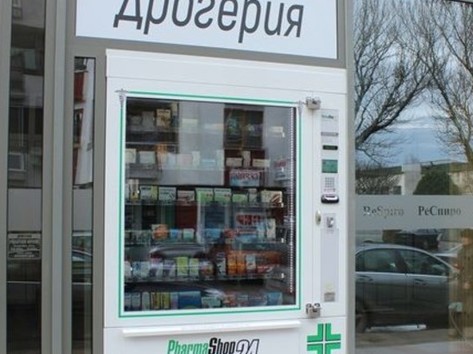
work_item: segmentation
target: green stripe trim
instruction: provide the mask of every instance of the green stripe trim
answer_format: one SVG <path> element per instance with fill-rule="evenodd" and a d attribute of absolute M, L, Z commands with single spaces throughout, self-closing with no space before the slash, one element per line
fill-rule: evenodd
<path fill-rule="evenodd" d="M 126 99 L 122 100 L 119 96 L 120 102 L 120 133 L 119 162 L 120 166 L 119 179 L 119 216 L 118 220 L 119 230 L 118 244 L 119 250 L 118 249 L 119 259 L 119 287 L 118 291 L 119 297 L 118 302 L 119 312 L 120 316 L 124 310 L 123 300 L 124 302 L 124 294 L 123 259 L 123 237 L 124 227 L 123 222 L 124 194 L 124 187 L 123 183 L 124 179 L 124 166 L 123 162 L 124 146 L 124 116 Z"/>
<path fill-rule="evenodd" d="M 178 312 L 168 313 L 158 310 L 148 313 L 126 312 L 124 309 L 124 287 L 123 262 L 119 260 L 119 285 L 118 294 L 120 294 L 118 301 L 118 318 L 150 318 L 168 317 L 194 315 L 213 315 L 230 314 L 234 315 L 252 313 L 278 312 L 301 311 L 302 296 L 301 285 L 302 261 L 302 225 L 301 212 L 302 208 L 301 195 L 301 185 L 302 165 L 301 161 L 302 121 L 302 113 L 298 102 L 290 101 L 263 99 L 241 98 L 222 96 L 210 96 L 186 94 L 181 94 L 161 92 L 135 91 L 128 91 L 122 90 L 118 94 L 124 94 L 120 109 L 120 144 L 119 161 L 120 165 L 119 188 L 119 243 L 118 241 L 120 259 L 123 260 L 124 255 L 123 250 L 124 227 L 123 220 L 124 194 L 124 188 L 123 184 L 125 171 L 123 160 L 124 148 L 124 129 L 126 100 L 130 97 L 147 98 L 143 96 L 150 96 L 158 98 L 191 99 L 206 101 L 213 101 L 245 103 L 276 105 L 296 109 L 296 151 L 299 161 L 297 161 L 297 169 L 299 176 L 297 176 L 297 186 L 298 210 L 296 210 L 299 223 L 297 227 L 298 235 L 298 250 L 299 254 L 298 271 L 296 276 L 298 296 L 298 302 L 294 305 L 287 305 L 282 308 L 275 308 L 270 306 L 264 307 L 260 307 L 256 310 L 244 310 L 236 311 L 235 308 L 227 308 L 231 311 L 202 311 L 202 309 L 195 311 L 191 311 L 179 310 Z"/>
<path fill-rule="evenodd" d="M 275 309 L 270 306 L 266 306 L 264 307 L 254 307 L 259 309 L 257 310 L 251 310 L 252 307 L 248 307 L 250 310 L 238 310 L 235 308 L 224 308 L 227 310 L 233 310 L 231 311 L 212 311 L 208 309 L 204 309 L 200 308 L 196 311 L 182 310 L 177 310 L 179 312 L 174 312 L 175 310 L 153 310 L 156 312 L 150 313 L 136 313 L 137 311 L 124 312 L 120 317 L 127 318 L 138 318 L 161 317 L 171 317 L 187 315 L 215 315 L 230 314 L 235 315 L 253 313 L 260 313 L 269 312 L 273 313 L 278 312 L 285 312 L 297 310 L 300 310 L 300 306 L 280 308 L 281 309 Z M 166 312 L 174 311 L 171 313 L 166 313 Z"/>
<path fill-rule="evenodd" d="M 302 220 L 303 222 L 302 215 L 302 158 L 302 110 L 300 105 L 294 109 L 296 109 L 296 118 L 297 116 L 296 125 L 297 132 L 296 149 L 297 156 L 296 159 L 298 176 L 297 177 L 297 183 L 296 187 L 297 193 L 296 195 L 298 208 L 296 210 L 297 219 L 299 223 L 297 226 L 297 235 L 296 242 L 298 242 L 298 266 L 296 279 L 297 283 L 298 295 L 298 303 L 302 305 L 302 290 L 301 281 L 303 273 L 302 262 Z"/>
<path fill-rule="evenodd" d="M 160 92 L 136 91 L 128 91 L 127 94 L 135 95 L 142 97 L 143 95 L 164 97 L 171 98 L 183 98 L 188 99 L 209 100 L 213 100 L 237 102 L 259 103 L 260 104 L 265 103 L 281 105 L 288 106 L 294 106 L 298 104 L 297 102 L 290 101 L 272 100 L 266 99 L 244 98 L 240 98 L 224 96 L 207 96 L 203 95 L 183 94 Z"/>

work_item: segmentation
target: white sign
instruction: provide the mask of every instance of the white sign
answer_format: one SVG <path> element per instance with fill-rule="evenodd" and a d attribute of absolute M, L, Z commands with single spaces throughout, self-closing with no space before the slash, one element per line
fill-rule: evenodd
<path fill-rule="evenodd" d="M 357 211 L 356 220 L 356 230 L 409 229 L 457 228 L 473 228 L 473 198 L 470 196 L 421 196 L 369 195 L 359 195 L 356 200 L 356 207 Z"/>
<path fill-rule="evenodd" d="M 168 0 L 77 0 L 77 11 L 76 34 L 78 36 L 207 47 L 323 58 L 337 59 L 337 0 Z"/>
<path fill-rule="evenodd" d="M 34 259 L 36 260 L 41 259 L 41 233 L 9 233 L 8 236 L 8 260 L 29 260 Z"/>

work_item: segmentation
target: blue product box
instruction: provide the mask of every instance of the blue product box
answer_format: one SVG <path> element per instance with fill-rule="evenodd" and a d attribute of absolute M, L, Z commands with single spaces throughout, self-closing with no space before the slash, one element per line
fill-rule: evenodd
<path fill-rule="evenodd" d="M 178 299 L 178 308 L 181 309 L 191 309 L 202 308 L 201 295 L 200 291 L 181 291 L 183 292 L 179 292 Z"/>
<path fill-rule="evenodd" d="M 266 294 L 267 300 L 267 304 L 268 306 L 275 305 L 282 305 L 283 301 L 282 292 L 276 291 L 271 291 L 273 292 L 269 292 Z"/>
<path fill-rule="evenodd" d="M 210 242 L 218 241 L 221 237 L 222 233 L 222 230 L 218 228 L 206 228 L 208 229 L 204 229 L 204 240 Z"/>

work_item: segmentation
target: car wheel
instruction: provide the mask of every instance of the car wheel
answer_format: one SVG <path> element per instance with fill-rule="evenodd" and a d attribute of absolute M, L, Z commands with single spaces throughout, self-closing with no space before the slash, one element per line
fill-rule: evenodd
<path fill-rule="evenodd" d="M 363 305 L 362 305 L 358 303 L 356 305 L 356 313 L 355 317 L 356 321 L 355 325 L 356 327 L 356 333 L 361 333 L 365 332 L 368 326 L 368 316 L 365 309 Z"/>

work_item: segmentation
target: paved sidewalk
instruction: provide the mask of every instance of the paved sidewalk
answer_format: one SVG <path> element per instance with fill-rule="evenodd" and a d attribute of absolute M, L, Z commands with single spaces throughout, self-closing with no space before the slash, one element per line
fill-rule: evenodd
<path fill-rule="evenodd" d="M 453 339 L 448 336 L 448 329 L 427 330 L 424 326 L 402 326 L 398 327 L 387 327 L 374 329 L 365 333 L 357 334 L 356 339 L 356 354 L 473 354 L 473 341 L 464 341 L 460 339 Z"/>
<path fill-rule="evenodd" d="M 374 347 L 364 348 L 356 348 L 356 354 L 427 354 L 473 354 L 473 344 L 464 342 L 434 342 L 432 343 L 427 343 L 411 345 L 391 346 Z"/>

